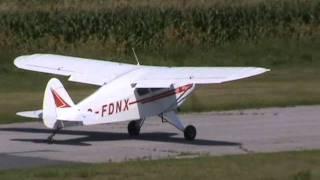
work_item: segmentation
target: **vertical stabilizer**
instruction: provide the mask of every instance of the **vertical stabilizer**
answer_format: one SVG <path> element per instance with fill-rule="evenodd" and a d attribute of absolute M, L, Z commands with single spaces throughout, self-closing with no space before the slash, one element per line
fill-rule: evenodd
<path fill-rule="evenodd" d="M 43 121 L 46 127 L 51 128 L 51 129 L 56 127 L 57 117 L 57 109 L 60 108 L 68 108 L 74 106 L 74 104 L 70 97 L 61 83 L 58 79 L 54 78 L 52 78 L 48 83 L 46 88 L 45 91 L 43 103 Z"/>

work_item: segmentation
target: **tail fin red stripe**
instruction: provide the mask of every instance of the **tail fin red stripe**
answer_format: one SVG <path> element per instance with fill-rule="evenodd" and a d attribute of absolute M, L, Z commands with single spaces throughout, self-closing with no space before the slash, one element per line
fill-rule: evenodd
<path fill-rule="evenodd" d="M 55 102 L 56 106 L 56 107 L 61 108 L 63 108 L 72 107 L 62 99 L 56 91 L 52 90 L 51 90 L 54 97 Z"/>

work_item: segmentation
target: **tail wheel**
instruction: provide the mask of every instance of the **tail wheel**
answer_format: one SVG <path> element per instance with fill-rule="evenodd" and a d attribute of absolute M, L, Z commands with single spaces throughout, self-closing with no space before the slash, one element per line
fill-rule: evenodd
<path fill-rule="evenodd" d="M 130 121 L 130 123 L 128 125 L 128 132 L 130 136 L 138 136 L 140 133 L 140 126 L 138 121 Z"/>
<path fill-rule="evenodd" d="M 187 140 L 191 141 L 195 139 L 197 132 L 196 133 L 196 128 L 192 125 L 188 125 L 184 130 L 184 138 Z"/>

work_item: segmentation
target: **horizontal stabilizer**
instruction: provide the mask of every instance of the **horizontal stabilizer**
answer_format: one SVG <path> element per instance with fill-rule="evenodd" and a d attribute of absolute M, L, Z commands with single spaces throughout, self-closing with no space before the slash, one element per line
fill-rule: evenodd
<path fill-rule="evenodd" d="M 36 110 L 34 111 L 28 111 L 20 112 L 16 113 L 18 116 L 30 118 L 41 119 L 42 117 L 42 110 Z"/>

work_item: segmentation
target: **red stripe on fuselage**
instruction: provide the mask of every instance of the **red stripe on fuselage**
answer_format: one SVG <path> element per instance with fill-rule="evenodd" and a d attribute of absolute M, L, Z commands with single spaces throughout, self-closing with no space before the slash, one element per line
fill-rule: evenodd
<path fill-rule="evenodd" d="M 194 86 L 191 84 L 189 84 L 181 87 L 178 87 L 178 88 L 167 91 L 154 96 L 149 97 L 132 102 L 129 103 L 129 105 L 131 105 L 137 103 L 142 103 L 142 104 L 151 102 L 164 98 L 174 95 L 184 92 L 184 93 Z"/>

